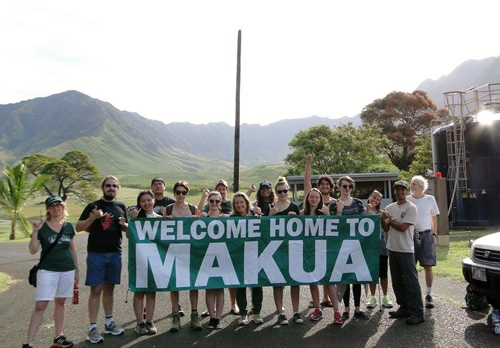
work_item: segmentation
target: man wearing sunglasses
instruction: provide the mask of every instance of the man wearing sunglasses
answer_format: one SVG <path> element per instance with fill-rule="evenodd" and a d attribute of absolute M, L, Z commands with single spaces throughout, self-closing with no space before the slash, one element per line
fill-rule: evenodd
<path fill-rule="evenodd" d="M 97 319 L 100 306 L 101 293 L 106 321 L 104 328 L 104 333 L 115 336 L 123 334 L 124 330 L 115 323 L 113 316 L 113 297 L 115 285 L 120 284 L 122 263 L 121 256 L 122 231 L 127 230 L 126 207 L 122 202 L 117 201 L 116 197 L 120 187 L 118 179 L 113 176 L 106 176 L 101 184 L 102 196 L 99 200 L 89 203 L 83 211 L 76 225 L 76 230 L 89 232 L 87 251 L 87 275 L 85 285 L 90 286 L 90 294 L 88 304 L 90 325 L 87 340 L 91 343 L 100 343 L 105 339 L 100 335 L 97 325 Z"/>

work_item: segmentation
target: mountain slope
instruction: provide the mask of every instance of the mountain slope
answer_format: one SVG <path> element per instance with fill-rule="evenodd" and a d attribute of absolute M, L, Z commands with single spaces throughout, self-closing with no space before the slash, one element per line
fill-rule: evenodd
<path fill-rule="evenodd" d="M 141 173 L 190 171 L 205 172 L 231 168 L 234 154 L 234 128 L 224 123 L 211 123 L 203 125 L 196 125 L 185 122 L 168 124 L 144 118 L 138 114 L 119 110 L 109 104 L 76 91 L 68 91 L 62 93 L 12 104 L 0 105 L 0 160 L 2 164 L 11 163 L 30 153 L 41 153 L 60 156 L 70 150 L 76 149 L 86 152 L 103 173 Z M 240 135 L 240 162 L 244 166 L 281 162 L 289 151 L 288 143 L 297 131 L 314 125 L 323 124 L 334 126 L 343 123 L 352 122 L 356 125 L 360 124 L 359 117 L 336 119 L 331 119 L 314 116 L 309 118 L 280 121 L 266 126 L 242 124 Z"/>

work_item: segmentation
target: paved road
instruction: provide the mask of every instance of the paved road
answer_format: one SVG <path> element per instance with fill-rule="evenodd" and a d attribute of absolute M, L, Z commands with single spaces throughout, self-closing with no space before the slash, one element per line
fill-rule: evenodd
<path fill-rule="evenodd" d="M 500 346 L 500 337 L 494 335 L 488 324 L 488 312 L 472 312 L 464 308 L 465 283 L 437 277 L 434 288 L 435 309 L 425 311 L 426 322 L 415 327 L 406 325 L 402 320 L 389 319 L 387 310 L 380 311 L 376 309 L 370 312 L 370 320 L 349 319 L 342 327 L 331 325 L 333 314 L 331 309 L 326 309 L 324 319 L 314 324 L 307 320 L 301 325 L 291 323 L 286 327 L 277 326 L 271 289 L 265 288 L 262 314 L 266 322 L 259 327 L 251 323 L 244 327 L 237 327 L 237 317 L 227 313 L 223 318 L 224 329 L 217 331 L 205 329 L 200 332 L 192 332 L 189 328 L 187 319 L 183 318 L 181 331 L 175 334 L 167 332 L 170 325 L 170 302 L 167 293 L 159 293 L 157 297 L 156 322 L 159 332 L 156 336 L 137 336 L 134 331 L 135 323 L 132 307 L 132 293 L 128 297 L 129 301 L 125 304 L 127 285 L 117 286 L 114 315 L 116 319 L 125 329 L 125 335 L 118 337 L 105 337 L 105 342 L 97 347 L 262 347 L 330 347 L 334 346 L 345 347 L 491 347 Z M 0 347 L 19 347 L 26 338 L 27 327 L 34 304 L 34 288 L 27 283 L 26 277 L 29 270 L 39 257 L 29 255 L 26 243 L 0 243 L 0 271 L 9 274 L 14 281 L 9 288 L 0 294 Z M 86 301 L 88 297 L 88 287 L 82 286 L 80 290 L 80 305 L 68 305 L 65 335 L 75 342 L 75 347 L 94 347 L 85 340 L 88 324 Z M 37 347 L 48 347 L 53 337 L 52 307 L 50 305 L 35 342 Z M 79 234 L 76 238 L 80 267 L 85 275 L 86 234 Z M 306 307 L 310 297 L 308 287 L 301 287 L 301 305 L 303 317 L 310 312 Z M 189 309 L 188 293 L 181 292 L 181 304 L 184 309 Z M 285 307 L 289 316 L 291 307 L 288 288 L 285 292 Z M 199 309 L 205 309 L 204 292 L 200 291 Z M 121 284 L 127 284 L 127 272 L 123 272 Z M 202 324 L 206 325 L 209 320 L 203 319 Z M 103 326 L 103 318 L 98 325 Z M 125 256 L 127 246 L 124 242 Z"/>

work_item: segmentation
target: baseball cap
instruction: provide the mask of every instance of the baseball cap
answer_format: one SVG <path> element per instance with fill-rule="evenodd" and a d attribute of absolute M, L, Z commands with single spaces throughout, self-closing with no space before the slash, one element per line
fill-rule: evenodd
<path fill-rule="evenodd" d="M 394 188 L 396 188 L 398 186 L 404 187 L 407 191 L 409 188 L 409 186 L 407 182 L 402 180 L 399 180 L 394 183 Z"/>
<path fill-rule="evenodd" d="M 267 181 L 262 181 L 264 182 L 261 182 L 259 186 L 259 190 L 264 187 L 267 187 L 272 188 L 272 184 L 271 183 Z"/>
<path fill-rule="evenodd" d="M 228 187 L 228 185 L 226 181 L 221 179 L 222 180 L 217 181 L 216 186 L 215 184 L 215 188 L 216 188 L 221 184 L 225 186 L 227 189 Z"/>
<path fill-rule="evenodd" d="M 56 202 L 63 202 L 63 200 L 60 196 L 54 195 L 50 195 L 52 196 L 47 197 L 45 201 L 45 206 L 48 207 L 52 204 Z"/>
<path fill-rule="evenodd" d="M 165 185 L 165 184 L 164 180 L 160 177 L 156 177 L 154 178 L 153 178 L 151 182 L 151 186 L 156 182 L 160 181 L 161 182 Z"/>

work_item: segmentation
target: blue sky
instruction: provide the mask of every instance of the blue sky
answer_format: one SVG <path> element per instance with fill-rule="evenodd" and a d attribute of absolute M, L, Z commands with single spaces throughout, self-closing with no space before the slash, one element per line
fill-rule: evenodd
<path fill-rule="evenodd" d="M 103 1 L 5 0 L 0 3 L 0 105 L 72 90 L 109 102 L 119 109 L 136 112 L 145 117 L 165 122 L 184 121 L 195 123 L 219 122 L 234 123 L 237 30 L 241 29 L 243 36 L 242 60 L 241 123 L 267 124 L 282 119 L 315 115 L 332 118 L 357 115 L 364 106 L 394 90 L 412 92 L 422 80 L 448 74 L 463 61 L 500 55 L 496 40 L 499 4 L 495 1 L 373 1 L 361 0 L 353 2 L 310 1 L 216 1 Z"/>

